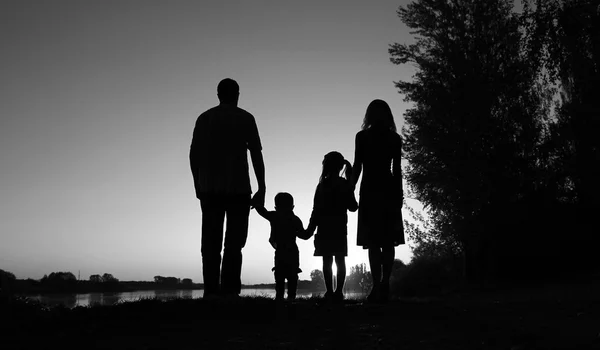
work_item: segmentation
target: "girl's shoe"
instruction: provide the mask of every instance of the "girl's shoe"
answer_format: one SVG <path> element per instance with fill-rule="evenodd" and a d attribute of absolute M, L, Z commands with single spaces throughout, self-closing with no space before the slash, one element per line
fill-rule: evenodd
<path fill-rule="evenodd" d="M 342 292 L 335 292 L 333 295 L 332 301 L 339 303 L 343 302 L 344 298 L 344 296 Z"/>

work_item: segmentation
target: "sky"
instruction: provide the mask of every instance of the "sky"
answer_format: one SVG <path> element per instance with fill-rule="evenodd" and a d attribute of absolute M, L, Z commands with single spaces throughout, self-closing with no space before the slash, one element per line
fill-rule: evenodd
<path fill-rule="evenodd" d="M 336 149 L 352 162 L 355 135 L 360 129 L 366 108 L 373 99 L 383 99 L 389 103 L 399 130 L 403 124 L 403 113 L 409 107 L 392 82 L 412 79 L 413 67 L 392 65 L 387 51 L 389 44 L 411 42 L 412 36 L 395 11 L 409 0 L 259 1 L 5 1 L 0 2 L 0 242 L 0 268 L 21 277 L 38 279 L 54 271 L 69 271 L 86 279 L 93 274 L 111 273 L 120 280 L 152 280 L 156 275 L 203 280 L 200 247 L 202 213 L 194 192 L 188 157 L 193 128 L 198 114 L 218 104 L 216 85 L 226 76 L 240 83 L 240 107 L 255 115 L 263 147 L 267 181 L 266 208 L 272 210 L 274 194 L 285 190 L 295 197 L 295 212 L 307 226 L 324 154 Z M 242 284 L 272 283 L 273 250 L 268 243 L 269 223 L 253 211 L 250 215 L 249 237 L 243 255 Z M 356 213 L 349 213 L 347 267 L 368 261 L 367 252 L 356 245 Z M 309 279 L 312 269 L 321 269 L 321 258 L 313 256 L 313 240 L 298 240 L 302 279 Z M 408 263 L 411 256 L 409 244 L 396 248 L 396 257 Z M 251 174 L 252 187 L 256 190 L 256 178 Z"/>

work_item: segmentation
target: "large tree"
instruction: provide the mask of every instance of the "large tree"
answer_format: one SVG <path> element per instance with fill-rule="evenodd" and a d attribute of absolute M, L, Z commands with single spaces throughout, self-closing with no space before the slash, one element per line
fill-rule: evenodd
<path fill-rule="evenodd" d="M 600 2 L 596 0 L 537 0 L 526 2 L 525 12 L 531 19 L 532 27 L 537 33 L 542 33 L 544 39 L 540 43 L 544 66 L 550 77 L 550 83 L 558 87 L 560 94 L 551 127 L 551 135 L 548 144 L 553 153 L 552 161 L 558 175 L 558 183 L 563 199 L 574 203 L 576 212 L 572 217 L 576 224 L 572 229 L 576 234 L 573 240 L 579 242 L 578 254 L 574 257 L 581 263 L 581 259 L 595 255 L 594 249 L 600 242 L 595 217 L 598 199 L 600 195 L 600 132 L 600 54 Z"/>
<path fill-rule="evenodd" d="M 518 208 L 515 204 L 541 185 L 535 181 L 540 164 L 539 146 L 543 140 L 547 106 L 543 103 L 548 97 L 546 91 L 537 84 L 541 61 L 529 59 L 532 53 L 527 50 L 522 18 L 513 11 L 513 2 L 508 0 L 419 0 L 398 9 L 399 18 L 415 33 L 415 44 L 391 44 L 389 51 L 393 64 L 414 64 L 416 71 L 412 80 L 395 82 L 399 91 L 412 106 L 405 114 L 404 151 L 409 164 L 406 170 L 407 180 L 416 196 L 430 211 L 434 226 L 433 231 L 447 242 L 456 241 L 466 258 L 467 275 L 476 279 L 496 265 L 502 243 L 510 239 L 506 231 L 510 226 L 508 222 Z"/>

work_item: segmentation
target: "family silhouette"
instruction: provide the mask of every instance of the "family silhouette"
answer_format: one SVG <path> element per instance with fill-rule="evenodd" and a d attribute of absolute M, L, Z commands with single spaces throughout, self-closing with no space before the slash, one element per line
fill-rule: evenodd
<path fill-rule="evenodd" d="M 254 116 L 237 106 L 239 98 L 239 84 L 228 77 L 217 85 L 218 105 L 202 113 L 196 120 L 189 156 L 196 194 L 202 211 L 202 230 L 201 247 L 204 283 L 204 298 L 237 297 L 241 290 L 242 251 L 248 236 L 248 220 L 251 207 L 272 226 L 269 241 L 275 250 L 274 267 L 277 300 L 283 300 L 286 279 L 288 284 L 288 300 L 295 300 L 300 263 L 296 237 L 306 240 L 314 236 L 314 256 L 322 257 L 327 301 L 341 302 L 344 297 L 342 292 L 346 274 L 345 258 L 348 254 L 347 229 L 348 211 L 358 211 L 357 245 L 367 249 L 374 287 L 368 297 L 369 302 L 386 302 L 389 297 L 389 283 L 396 246 L 404 243 L 401 208 L 403 200 L 401 161 L 402 138 L 397 134 L 391 109 L 384 100 L 373 100 L 367 108 L 361 130 L 356 134 L 353 166 L 337 151 L 327 152 L 322 161 L 322 172 L 315 191 L 313 208 L 308 226 L 305 230 L 302 221 L 294 213 L 294 200 L 291 194 L 283 192 L 275 196 L 275 211 L 268 211 L 264 206 L 266 189 L 265 170 L 259 133 Z M 247 155 L 249 151 L 258 184 L 257 192 L 252 196 Z M 332 267 L 334 260 L 337 268 L 337 285 L 334 291 Z M 353 192 L 362 173 L 358 203 Z"/>

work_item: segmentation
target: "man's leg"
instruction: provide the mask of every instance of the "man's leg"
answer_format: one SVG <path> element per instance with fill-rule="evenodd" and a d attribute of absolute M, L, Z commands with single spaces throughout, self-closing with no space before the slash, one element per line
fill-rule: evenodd
<path fill-rule="evenodd" d="M 242 249 L 245 245 L 248 233 L 248 221 L 250 209 L 250 195 L 233 195 L 228 197 L 226 205 L 226 214 L 227 216 L 223 260 L 221 280 L 221 288 L 224 293 L 240 295 L 241 286 Z"/>
<path fill-rule="evenodd" d="M 200 200 L 202 212 L 202 229 L 201 248 L 203 269 L 204 287 L 204 296 L 213 295 L 219 293 L 219 284 L 221 264 L 221 253 L 223 238 L 223 228 L 225 211 L 221 200 L 215 195 L 208 195 L 202 195 Z"/>

